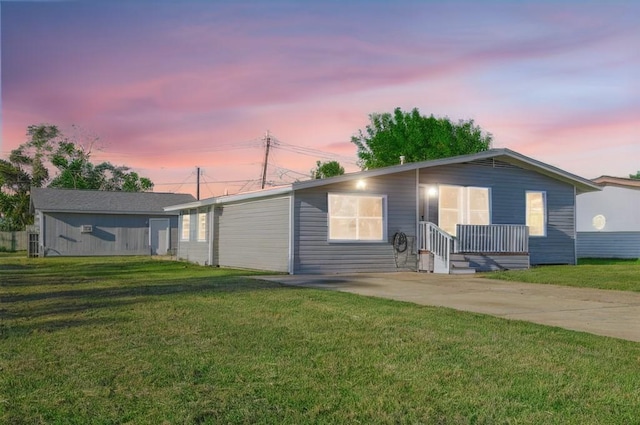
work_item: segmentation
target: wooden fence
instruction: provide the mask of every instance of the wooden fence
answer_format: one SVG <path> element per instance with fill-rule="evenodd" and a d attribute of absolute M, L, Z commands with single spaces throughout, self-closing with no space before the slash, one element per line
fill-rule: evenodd
<path fill-rule="evenodd" d="M 27 231 L 18 231 L 16 232 L 0 232 L 0 251 L 26 251 L 28 244 L 28 238 Z"/>

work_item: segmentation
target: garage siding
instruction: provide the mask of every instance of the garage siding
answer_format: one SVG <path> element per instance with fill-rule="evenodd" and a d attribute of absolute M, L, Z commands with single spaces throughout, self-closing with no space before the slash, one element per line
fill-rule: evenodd
<path fill-rule="evenodd" d="M 227 204 L 215 208 L 214 215 L 214 263 L 226 267 L 233 267 L 283 272 L 289 272 L 290 208 L 290 197 L 286 196 L 234 204 Z"/>
<path fill-rule="evenodd" d="M 170 219 L 172 234 L 177 225 L 178 217 L 163 215 L 152 216 L 146 215 L 58 213 L 43 213 L 40 225 L 43 256 L 99 256 L 122 255 L 150 255 L 149 240 L 149 219 L 154 218 Z M 177 241 L 173 236 L 170 241 L 172 249 L 177 246 Z M 91 232 L 82 232 L 82 226 L 91 226 Z"/>

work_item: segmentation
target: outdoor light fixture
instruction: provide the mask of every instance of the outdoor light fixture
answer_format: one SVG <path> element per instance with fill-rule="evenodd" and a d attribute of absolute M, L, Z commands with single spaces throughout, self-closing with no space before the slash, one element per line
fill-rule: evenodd
<path fill-rule="evenodd" d="M 427 191 L 427 195 L 430 197 L 434 197 L 437 193 L 437 189 L 435 187 L 431 186 L 432 187 L 428 187 Z"/>
<path fill-rule="evenodd" d="M 358 180 L 356 184 L 356 188 L 360 190 L 362 190 L 366 189 L 366 181 L 364 180 Z"/>
<path fill-rule="evenodd" d="M 594 215 L 592 222 L 593 227 L 597 230 L 603 230 L 606 224 L 606 219 L 604 215 L 600 214 L 595 216 Z"/>

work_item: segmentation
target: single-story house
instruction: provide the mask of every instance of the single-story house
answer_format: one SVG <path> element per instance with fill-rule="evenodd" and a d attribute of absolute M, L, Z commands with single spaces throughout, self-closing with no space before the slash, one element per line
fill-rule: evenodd
<path fill-rule="evenodd" d="M 170 207 L 165 210 L 180 213 L 178 257 L 200 264 L 270 270 L 294 274 L 356 272 L 388 272 L 402 270 L 424 270 L 444 273 L 528 267 L 539 264 L 576 264 L 576 194 L 600 190 L 595 183 L 507 149 L 492 149 L 481 153 L 400 165 L 348 174 L 326 179 L 303 181 L 284 186 L 248 193 L 217 197 Z"/>
<path fill-rule="evenodd" d="M 608 176 L 601 176 L 592 181 L 603 189 L 599 192 L 581 194 L 577 199 L 578 211 L 577 221 L 578 241 L 578 258 L 640 258 L 640 180 Z"/>
<path fill-rule="evenodd" d="M 192 202 L 196 199 L 190 194 L 139 192 L 101 191 L 42 188 L 33 188 L 31 192 L 31 208 L 35 216 L 35 228 L 38 235 L 38 256 L 95 256 L 118 255 L 165 255 L 177 251 L 178 213 L 164 211 L 165 207 L 179 203 Z"/>

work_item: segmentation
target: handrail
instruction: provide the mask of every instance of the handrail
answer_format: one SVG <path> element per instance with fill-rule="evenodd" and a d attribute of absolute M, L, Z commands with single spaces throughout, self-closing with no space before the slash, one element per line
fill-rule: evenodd
<path fill-rule="evenodd" d="M 420 229 L 419 234 L 419 249 L 431 252 L 434 256 L 434 273 L 449 273 L 450 263 L 449 261 L 451 252 L 453 237 L 433 223 L 429 222 L 419 222 Z"/>

